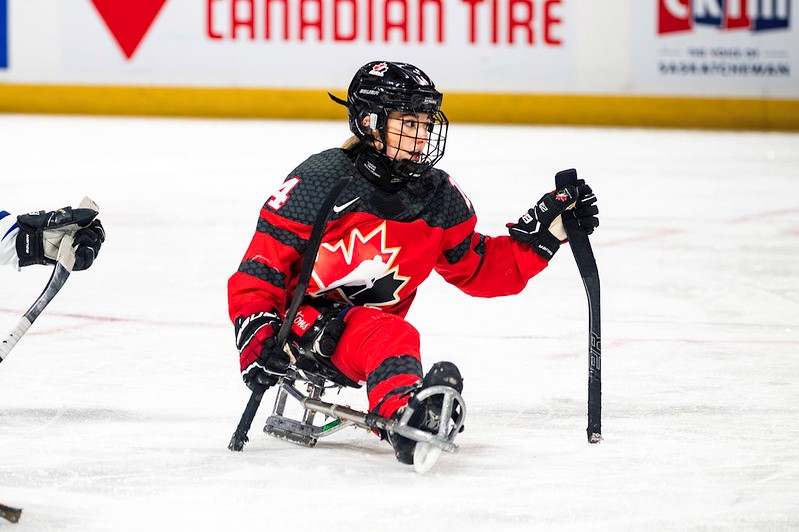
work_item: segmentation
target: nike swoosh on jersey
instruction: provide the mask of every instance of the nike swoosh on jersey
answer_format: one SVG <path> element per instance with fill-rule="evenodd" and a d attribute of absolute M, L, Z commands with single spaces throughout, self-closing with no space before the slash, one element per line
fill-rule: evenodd
<path fill-rule="evenodd" d="M 337 205 L 333 207 L 333 212 L 335 213 L 339 213 L 356 202 L 360 199 L 360 197 L 356 197 L 348 202 L 341 205 Z"/>

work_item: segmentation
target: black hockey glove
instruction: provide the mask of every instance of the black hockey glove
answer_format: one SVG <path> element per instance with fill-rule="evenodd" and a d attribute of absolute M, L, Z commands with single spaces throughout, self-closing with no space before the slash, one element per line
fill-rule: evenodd
<path fill-rule="evenodd" d="M 79 230 L 75 235 L 74 241 L 76 261 L 73 270 L 78 271 L 85 270 L 92 266 L 105 239 L 105 231 L 99 219 L 94 219 L 89 226 Z"/>
<path fill-rule="evenodd" d="M 276 336 L 281 324 L 280 316 L 272 312 L 259 312 L 247 317 L 238 317 L 234 324 L 237 347 L 240 353 L 240 368 L 244 382 L 253 392 L 261 392 L 278 382 L 279 377 L 286 374 L 290 363 L 290 357 L 277 346 Z"/>
<path fill-rule="evenodd" d="M 289 344 L 297 357 L 306 356 L 324 360 L 332 357 L 345 328 L 344 316 L 352 307 L 341 302 L 319 299 L 300 307 L 291 328 L 289 336 Z"/>
<path fill-rule="evenodd" d="M 591 188 L 584 180 L 579 179 L 577 190 L 579 199 L 574 210 L 574 214 L 577 219 L 580 226 L 588 235 L 592 234 L 595 229 L 599 225 L 597 199 Z"/>
<path fill-rule="evenodd" d="M 511 237 L 519 241 L 530 245 L 533 251 L 546 260 L 550 260 L 558 250 L 562 241 L 565 240 L 565 234 L 554 235 L 550 230 L 550 226 L 566 209 L 574 204 L 578 196 L 576 187 L 568 186 L 559 191 L 554 191 L 544 195 L 533 208 L 529 209 L 527 213 L 520 218 L 518 222 L 507 224 Z"/>
<path fill-rule="evenodd" d="M 99 220 L 96 219 L 98 212 L 92 209 L 64 207 L 55 211 L 41 211 L 17 216 L 19 231 L 16 241 L 16 247 L 20 267 L 38 264 L 55 264 L 61 242 L 65 235 L 70 234 L 74 235 L 74 245 L 76 252 L 74 271 L 85 270 L 91 266 L 105 240 L 105 232 Z"/>

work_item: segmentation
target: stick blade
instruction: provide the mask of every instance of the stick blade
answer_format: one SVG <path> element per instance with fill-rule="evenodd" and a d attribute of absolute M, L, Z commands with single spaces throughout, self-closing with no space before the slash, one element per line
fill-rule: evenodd
<path fill-rule="evenodd" d="M 94 202 L 89 196 L 85 196 L 81 201 L 77 208 L 86 208 L 91 209 L 99 213 L 99 207 L 96 202 Z"/>

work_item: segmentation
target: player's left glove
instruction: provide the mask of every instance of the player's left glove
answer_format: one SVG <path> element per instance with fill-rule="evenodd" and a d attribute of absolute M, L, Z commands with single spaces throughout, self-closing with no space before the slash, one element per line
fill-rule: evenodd
<path fill-rule="evenodd" d="M 532 208 L 515 223 L 507 224 L 511 237 L 519 241 L 530 245 L 533 251 L 546 260 L 550 260 L 555 254 L 566 237 L 561 226 L 558 235 L 553 234 L 550 229 L 553 224 L 570 206 L 574 205 L 578 198 L 578 187 L 568 186 L 558 191 L 554 191 L 544 195 Z"/>
<path fill-rule="evenodd" d="M 38 264 L 55 264 L 61 242 L 65 235 L 70 234 L 74 235 L 74 245 L 76 249 L 74 271 L 84 270 L 91 266 L 105 240 L 105 231 L 97 217 L 98 212 L 92 209 L 64 207 L 55 211 L 40 211 L 17 216 L 19 231 L 16 241 L 16 247 L 20 267 Z"/>

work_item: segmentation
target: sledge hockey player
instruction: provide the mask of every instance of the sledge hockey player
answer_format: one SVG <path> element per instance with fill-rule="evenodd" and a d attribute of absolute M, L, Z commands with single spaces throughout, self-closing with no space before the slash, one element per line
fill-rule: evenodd
<path fill-rule="evenodd" d="M 55 211 L 39 211 L 21 215 L 16 217 L 0 209 L 0 265 L 7 265 L 21 267 L 37 264 L 54 264 L 61 241 L 66 234 L 74 233 L 75 260 L 74 271 L 85 270 L 92 265 L 105 239 L 105 232 L 100 220 L 96 218 L 99 213 L 93 209 L 64 207 Z"/>
<path fill-rule="evenodd" d="M 493 237 L 475 232 L 476 216 L 470 200 L 446 172 L 434 167 L 444 154 L 449 121 L 441 110 L 442 95 L 422 69 L 406 63 L 377 61 L 361 66 L 350 83 L 346 102 L 330 95 L 333 100 L 347 107 L 349 126 L 353 136 L 341 146 L 311 156 L 290 173 L 281 186 L 262 206 L 255 233 L 238 269 L 228 281 L 230 318 L 233 322 L 243 380 L 254 393 L 274 385 L 293 363 L 288 354 L 277 347 L 275 338 L 293 294 L 304 253 L 316 252 L 306 247 L 315 217 L 326 194 L 343 176 L 355 176 L 336 200 L 317 255 L 310 284 L 288 340 L 294 356 L 308 353 L 355 382 L 365 382 L 370 412 L 396 420 L 420 391 L 440 384 L 461 391 L 463 385 L 459 369 L 451 362 L 438 362 L 423 376 L 419 333 L 405 318 L 420 285 L 433 270 L 467 294 L 479 297 L 495 297 L 519 293 L 531 278 L 543 270 L 566 237 L 561 228 L 554 235 L 548 227 L 572 205 L 580 225 L 590 233 L 598 226 L 596 199 L 586 182 L 546 194 L 515 223 L 508 224 L 510 235 Z M 432 396 L 422 404 L 412 403 L 414 411 L 407 425 L 435 433 L 440 425 L 441 399 Z M 386 436 L 400 462 L 412 465 L 416 442 L 391 432 Z"/>

